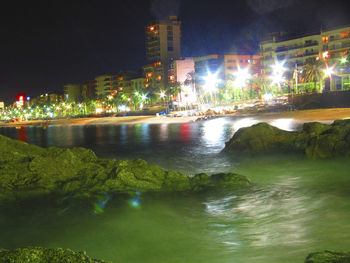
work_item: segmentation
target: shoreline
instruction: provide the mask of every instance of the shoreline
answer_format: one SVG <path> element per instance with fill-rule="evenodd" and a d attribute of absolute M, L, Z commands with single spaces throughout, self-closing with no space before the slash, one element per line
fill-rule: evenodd
<path fill-rule="evenodd" d="M 204 116 L 191 116 L 179 117 L 151 116 L 136 116 L 114 117 L 100 117 L 80 118 L 49 120 L 40 120 L 4 123 L 0 122 L 0 127 L 38 126 L 64 125 L 108 125 L 131 124 L 158 124 L 185 123 L 194 122 L 199 118 L 206 117 Z M 224 115 L 214 115 L 213 117 L 249 117 L 268 117 L 272 119 L 293 118 L 295 121 L 302 122 L 318 121 L 323 122 L 331 122 L 338 119 L 350 119 L 350 108 L 333 108 L 329 109 L 317 109 L 294 111 L 290 111 L 255 113 L 254 112 L 245 114 L 241 113 L 228 114 Z"/>

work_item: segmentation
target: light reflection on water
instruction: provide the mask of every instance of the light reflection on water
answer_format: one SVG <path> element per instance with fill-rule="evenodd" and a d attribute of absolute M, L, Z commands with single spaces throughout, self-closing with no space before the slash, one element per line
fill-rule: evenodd
<path fill-rule="evenodd" d="M 183 195 L 167 197 L 136 195 L 141 207 L 137 209 L 129 205 L 133 197 L 124 200 L 119 198 L 103 199 L 103 210 L 99 209 L 94 217 L 91 211 L 92 205 L 75 209 L 74 205 L 61 208 L 59 216 L 57 207 L 49 207 L 44 204 L 37 204 L 19 209 L 15 207 L 0 211 L 0 247 L 13 247 L 35 245 L 54 247 L 67 247 L 77 250 L 87 250 L 89 255 L 115 262 L 225 262 L 289 263 L 302 262 L 309 252 L 324 250 L 346 250 L 350 245 L 350 211 L 349 194 L 350 184 L 348 176 L 349 164 L 343 161 L 315 162 L 292 157 L 257 158 L 238 162 L 220 151 L 238 128 L 253 125 L 262 119 L 250 118 L 220 118 L 202 122 L 182 124 L 149 124 L 90 126 L 51 126 L 46 129 L 31 127 L 17 129 L 1 128 L 0 133 L 46 147 L 55 145 L 63 147 L 80 146 L 91 148 L 101 157 L 115 157 L 124 159 L 142 158 L 167 168 L 191 174 L 201 172 L 209 173 L 233 170 L 249 177 L 256 184 L 250 189 L 198 195 Z M 267 120 L 272 124 L 287 130 L 296 130 L 298 124 L 292 119 Z"/>

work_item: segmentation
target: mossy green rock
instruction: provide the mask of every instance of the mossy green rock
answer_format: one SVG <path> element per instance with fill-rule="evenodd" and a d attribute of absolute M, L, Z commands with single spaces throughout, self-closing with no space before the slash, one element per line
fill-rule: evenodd
<path fill-rule="evenodd" d="M 226 143 L 224 151 L 235 153 L 261 154 L 270 153 L 302 153 L 313 159 L 320 158 L 328 158 L 340 156 L 350 156 L 350 120 L 339 120 L 330 125 L 314 122 L 304 124 L 301 131 L 290 132 L 279 129 L 266 123 L 261 123 L 248 127 L 239 129 L 234 135 L 230 141 Z"/>
<path fill-rule="evenodd" d="M 309 254 L 304 262 L 305 263 L 350 263 L 350 253 L 345 253 L 329 251 L 325 251 L 323 252 L 319 252 Z"/>
<path fill-rule="evenodd" d="M 0 135 L 1 155 L 5 156 L 0 161 L 0 199 L 11 199 L 26 198 L 44 195 L 72 196 L 80 198 L 86 198 L 93 197 L 102 193 L 127 193 L 133 191 L 158 191 L 162 192 L 201 191 L 205 188 L 220 187 L 226 188 L 234 185 L 243 186 L 241 179 L 245 177 L 231 173 L 219 178 L 205 175 L 190 177 L 177 172 L 165 170 L 156 165 L 149 164 L 142 159 L 130 160 L 99 159 L 91 150 L 80 148 L 67 149 L 52 147 L 46 149 L 8 138 Z"/>
<path fill-rule="evenodd" d="M 102 260 L 93 259 L 86 255 L 86 252 L 75 252 L 69 249 L 56 248 L 52 249 L 45 248 L 39 247 L 26 247 L 12 250 L 0 249 L 0 263 L 64 263 L 108 263 Z"/>

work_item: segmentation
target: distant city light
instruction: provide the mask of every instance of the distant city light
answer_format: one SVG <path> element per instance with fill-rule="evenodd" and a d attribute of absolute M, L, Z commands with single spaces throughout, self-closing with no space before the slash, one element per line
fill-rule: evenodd
<path fill-rule="evenodd" d="M 146 100 L 147 98 L 147 96 L 146 95 L 142 95 L 141 98 L 142 100 Z"/>
<path fill-rule="evenodd" d="M 347 62 L 347 58 L 343 57 L 341 60 L 341 63 L 346 63 Z"/>
<path fill-rule="evenodd" d="M 262 97 L 264 101 L 271 101 L 273 99 L 273 95 L 271 93 L 267 93 L 262 96 Z"/>
<path fill-rule="evenodd" d="M 161 92 L 160 95 L 161 98 L 164 98 L 165 96 L 165 92 Z"/>
<path fill-rule="evenodd" d="M 101 108 L 96 108 L 96 113 L 98 114 L 103 112 L 103 109 Z"/>

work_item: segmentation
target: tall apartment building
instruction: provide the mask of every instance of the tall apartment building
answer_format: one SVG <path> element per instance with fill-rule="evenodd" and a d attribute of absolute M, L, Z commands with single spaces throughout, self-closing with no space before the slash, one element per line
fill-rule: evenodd
<path fill-rule="evenodd" d="M 111 94 L 113 90 L 112 79 L 113 76 L 110 74 L 106 74 L 102 75 L 95 77 L 95 84 L 96 94 L 98 98 L 103 98 Z"/>
<path fill-rule="evenodd" d="M 146 79 L 152 72 L 152 80 L 149 80 L 149 84 L 156 85 L 157 88 L 164 90 L 168 83 L 168 69 L 171 61 L 181 58 L 181 23 L 176 16 L 169 16 L 167 20 L 158 20 L 146 26 L 145 30 L 146 40 L 146 57 L 149 64 L 143 68 Z"/>
<path fill-rule="evenodd" d="M 317 33 L 291 36 L 281 33 L 271 35 L 268 40 L 263 41 L 260 45 L 261 61 L 264 73 L 269 74 L 272 70 L 271 66 L 277 61 L 286 61 L 286 67 L 288 70 L 289 76 L 292 76 L 295 67 L 302 67 L 308 58 L 324 58 L 326 63 L 331 66 L 334 65 L 339 64 L 340 59 L 348 55 L 350 48 L 350 27 L 341 27 L 333 29 L 323 30 Z M 350 88 L 349 81 L 350 83 L 349 72 L 336 72 L 334 77 L 336 82 L 334 86 L 337 89 Z"/>

